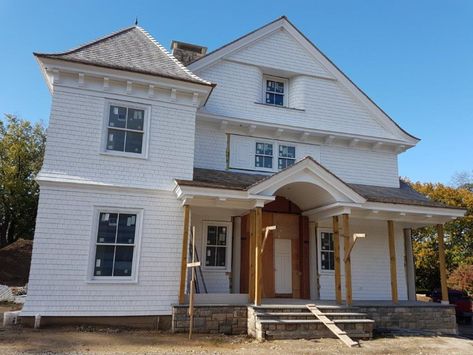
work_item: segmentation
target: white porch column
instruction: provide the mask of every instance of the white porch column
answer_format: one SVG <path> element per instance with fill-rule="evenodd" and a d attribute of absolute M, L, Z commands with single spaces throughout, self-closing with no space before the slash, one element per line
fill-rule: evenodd
<path fill-rule="evenodd" d="M 233 256 L 232 261 L 233 259 L 232 274 L 232 293 L 240 293 L 240 278 L 241 244 L 241 217 L 234 217 L 233 236 Z"/>
<path fill-rule="evenodd" d="M 406 275 L 407 291 L 408 301 L 416 301 L 416 295 L 415 272 L 415 268 L 413 252 L 412 241 L 412 230 L 409 228 L 405 228 L 403 231 L 404 235 L 405 257 L 405 267 Z"/>

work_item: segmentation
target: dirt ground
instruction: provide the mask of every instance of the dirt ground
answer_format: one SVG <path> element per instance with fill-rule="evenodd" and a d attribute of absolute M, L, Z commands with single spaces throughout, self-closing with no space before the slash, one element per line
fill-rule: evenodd
<path fill-rule="evenodd" d="M 5 247 L 0 249 L 0 284 L 11 286 L 24 286 L 28 281 L 31 260 L 32 248 L 32 240 L 20 239 Z"/>
<path fill-rule="evenodd" d="M 173 354 L 193 353 L 198 354 L 208 353 L 215 354 L 231 353 L 244 354 L 265 354 L 269 353 L 282 354 L 404 354 L 473 354 L 473 341 L 455 337 L 394 337 L 380 338 L 361 342 L 361 348 L 348 348 L 339 341 L 334 339 L 312 340 L 287 340 L 269 341 L 260 343 L 246 337 L 232 336 L 221 336 L 195 335 L 190 342 L 184 334 L 177 335 L 153 331 L 122 331 L 115 329 L 97 329 L 93 331 L 75 328 L 47 329 L 36 330 L 23 328 L 5 329 L 0 329 L 0 354 L 54 354 L 58 353 L 81 354 L 129 354 L 133 353 L 150 354 L 160 353 Z"/>

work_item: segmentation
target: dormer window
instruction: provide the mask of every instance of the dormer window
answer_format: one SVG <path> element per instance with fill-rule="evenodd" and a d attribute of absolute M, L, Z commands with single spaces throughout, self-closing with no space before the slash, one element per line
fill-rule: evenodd
<path fill-rule="evenodd" d="M 288 81 L 285 79 L 276 77 L 264 76 L 264 101 L 266 104 L 278 106 L 287 106 L 287 93 Z"/>

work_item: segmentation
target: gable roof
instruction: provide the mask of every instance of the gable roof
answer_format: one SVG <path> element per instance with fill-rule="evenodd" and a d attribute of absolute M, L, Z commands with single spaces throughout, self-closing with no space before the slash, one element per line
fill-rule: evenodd
<path fill-rule="evenodd" d="M 344 73 L 311 41 L 295 26 L 290 22 L 286 16 L 281 16 L 275 20 L 235 40 L 212 51 L 188 65 L 191 70 L 196 71 L 200 70 L 229 55 L 241 49 L 246 47 L 278 29 L 283 28 L 289 32 L 306 50 L 316 58 L 331 75 L 346 88 L 373 113 L 375 117 L 382 126 L 397 133 L 410 146 L 415 145 L 420 139 L 412 135 L 403 129 L 365 93 Z"/>
<path fill-rule="evenodd" d="M 143 28 L 136 26 L 131 26 L 86 44 L 65 52 L 57 53 L 33 53 L 37 58 L 49 58 L 90 65 L 151 75 L 210 86 L 215 85 L 195 75 L 174 57 L 149 34 Z"/>
<path fill-rule="evenodd" d="M 450 207 L 438 202 L 432 200 L 413 189 L 410 185 L 401 180 L 399 188 L 346 183 L 317 162 L 317 164 L 352 190 L 361 196 L 369 202 L 374 202 L 400 204 L 430 207 L 438 207 L 443 208 Z M 267 175 L 246 173 L 198 168 L 194 168 L 194 173 L 193 180 L 176 180 L 177 184 L 183 186 L 190 186 L 206 188 L 212 188 L 245 191 L 284 171 L 293 167 L 294 165 L 274 175 Z M 299 162 L 308 159 L 313 160 L 312 158 L 308 157 Z"/>

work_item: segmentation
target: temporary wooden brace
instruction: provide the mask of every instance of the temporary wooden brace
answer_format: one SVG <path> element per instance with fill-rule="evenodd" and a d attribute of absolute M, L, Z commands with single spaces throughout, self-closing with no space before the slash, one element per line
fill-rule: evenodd
<path fill-rule="evenodd" d="M 261 254 L 262 246 L 262 208 L 256 208 L 255 215 L 255 241 L 256 239 L 255 248 L 255 305 L 261 305 L 262 293 L 262 252 Z"/>
<path fill-rule="evenodd" d="M 397 303 L 398 301 L 397 276 L 396 258 L 395 245 L 394 224 L 392 220 L 388 220 L 388 235 L 390 262 L 391 289 L 393 303 Z"/>
<path fill-rule="evenodd" d="M 249 298 L 250 303 L 254 302 L 255 298 L 255 288 L 254 290 L 255 282 L 255 258 L 254 253 L 256 245 L 256 240 L 255 226 L 256 214 L 255 210 L 251 210 L 249 218 L 249 225 L 250 225 L 249 229 L 250 233 L 249 248 L 249 283 L 248 281 L 249 286 L 248 290 Z"/>
<path fill-rule="evenodd" d="M 183 207 L 184 209 L 184 220 L 183 235 L 183 239 L 181 259 L 181 270 L 180 279 L 179 296 L 178 300 L 179 304 L 183 304 L 185 300 L 185 295 L 186 273 L 186 269 L 188 250 L 189 227 L 190 219 L 190 208 L 187 204 Z"/>
<path fill-rule="evenodd" d="M 192 272 L 190 288 L 188 316 L 190 317 L 189 324 L 189 340 L 192 336 L 193 325 L 194 307 L 194 301 L 195 287 L 196 277 L 195 268 L 200 266 L 200 262 L 195 262 L 195 248 L 193 248 L 192 253 L 192 258 L 190 263 L 187 263 L 187 268 L 191 268 Z M 192 244 L 195 245 L 195 226 L 192 229 Z"/>
<path fill-rule="evenodd" d="M 351 241 L 349 245 L 349 248 L 347 254 L 344 259 L 344 261 L 350 256 L 353 249 L 355 245 L 357 240 L 361 238 L 365 238 L 365 234 L 353 234 L 353 238 L 350 239 Z"/>
<path fill-rule="evenodd" d="M 342 304 L 341 276 L 340 253 L 340 248 L 339 225 L 339 221 L 338 216 L 333 216 L 333 238 L 334 248 L 335 270 L 335 286 L 336 300 L 337 304 Z"/>
<path fill-rule="evenodd" d="M 346 344 L 347 346 L 352 347 L 359 345 L 359 343 L 354 341 L 348 336 L 346 332 L 341 330 L 338 326 L 323 313 L 313 304 L 309 304 L 305 306 L 319 319 L 319 320 L 323 322 L 326 327 L 336 336 Z"/>
<path fill-rule="evenodd" d="M 273 226 L 268 226 L 262 229 L 263 233 L 264 231 L 264 236 L 261 248 L 261 255 L 263 254 L 265 245 L 268 237 L 269 236 L 269 232 L 272 231 L 276 230 L 276 226 L 275 225 Z"/>
<path fill-rule="evenodd" d="M 345 272 L 345 277 L 346 299 L 346 304 L 351 306 L 352 302 L 352 290 L 351 267 L 351 258 L 349 252 L 350 245 L 351 241 L 349 227 L 349 214 L 343 214 L 342 219 L 343 217 L 343 226 L 344 248 L 344 252 L 345 256 L 344 260 Z"/>
<path fill-rule="evenodd" d="M 446 270 L 445 254 L 444 233 L 444 229 L 442 224 L 438 224 L 436 227 L 437 229 L 437 234 L 439 255 L 439 259 L 440 275 L 441 281 L 442 303 L 444 304 L 449 304 L 448 293 L 447 283 Z"/>

